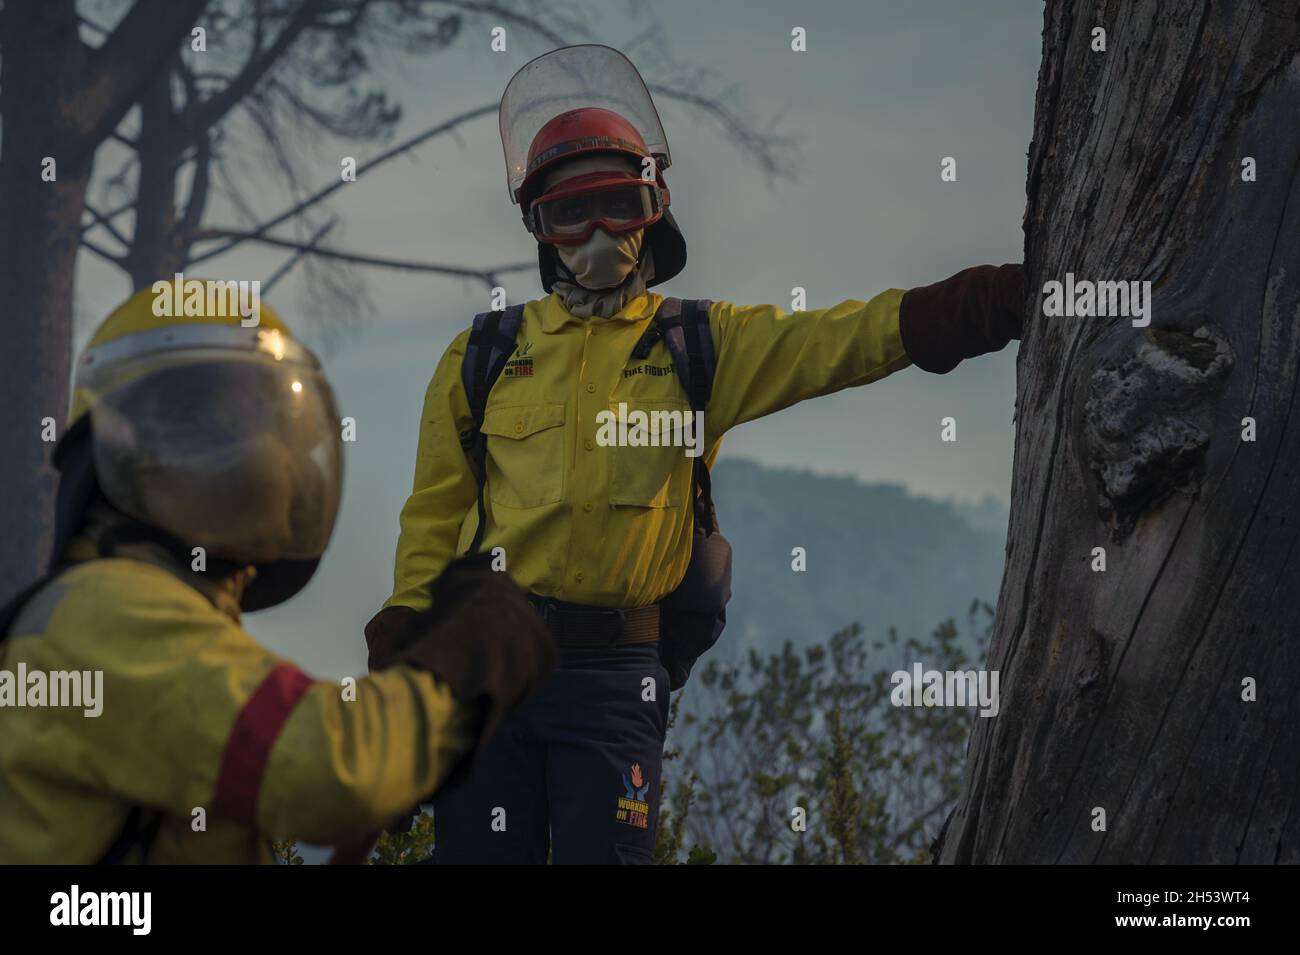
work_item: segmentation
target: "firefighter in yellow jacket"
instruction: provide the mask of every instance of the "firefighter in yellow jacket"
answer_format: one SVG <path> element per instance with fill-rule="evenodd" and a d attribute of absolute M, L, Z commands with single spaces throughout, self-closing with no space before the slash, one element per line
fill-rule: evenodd
<path fill-rule="evenodd" d="M 789 315 L 777 307 L 670 301 L 648 289 L 673 277 L 685 266 L 685 242 L 669 209 L 667 141 L 643 81 L 625 57 L 608 47 L 587 45 L 556 50 L 525 65 L 508 85 L 499 110 L 509 187 L 537 244 L 545 298 L 476 319 L 475 327 L 454 340 L 437 367 L 426 395 L 412 493 L 402 510 L 393 595 L 367 628 L 372 664 L 382 664 L 407 621 L 429 606 L 427 583 L 460 553 L 487 549 L 527 591 L 558 642 L 560 665 L 537 697 L 511 717 L 466 785 L 448 788 L 435 803 L 436 862 L 557 862 L 646 862 L 652 859 L 668 692 L 682 683 L 694 656 L 719 632 L 729 583 L 729 550 L 718 547 L 708 494 L 708 468 L 729 429 L 803 400 L 879 380 L 912 364 L 938 373 L 1020 336 L 1021 267 L 976 267 L 936 285 Z M 682 640 L 703 619 L 702 637 Z"/>
<path fill-rule="evenodd" d="M 429 586 L 442 610 L 414 624 L 386 669 L 352 682 L 318 681 L 258 644 L 240 625 L 240 612 L 279 604 L 307 583 L 330 537 L 341 494 L 340 422 L 319 364 L 265 305 L 257 315 L 156 317 L 155 302 L 187 292 L 166 281 L 133 296 L 102 324 L 79 363 L 70 426 L 55 452 L 60 471 L 55 559 L 51 572 L 0 613 L 0 863 L 182 862 L 267 862 L 273 837 L 355 848 L 461 769 L 504 715 L 550 667 L 550 638 L 520 591 L 502 575 L 472 563 L 455 563 Z"/>

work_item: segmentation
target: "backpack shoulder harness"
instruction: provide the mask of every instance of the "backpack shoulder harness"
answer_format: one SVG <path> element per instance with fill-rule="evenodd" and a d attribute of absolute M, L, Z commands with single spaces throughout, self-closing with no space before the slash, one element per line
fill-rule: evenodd
<path fill-rule="evenodd" d="M 715 643 L 725 625 L 725 608 L 730 596 L 731 548 L 719 532 L 708 467 L 702 454 L 694 459 L 692 496 L 695 521 L 692 556 L 683 580 L 662 602 L 661 659 L 669 673 L 671 690 L 684 685 L 694 661 Z M 488 396 L 516 347 L 524 309 L 523 305 L 476 314 L 462 365 L 462 378 L 472 418 L 472 426 L 460 434 L 461 446 L 473 464 L 478 485 L 477 502 L 478 523 L 468 553 L 479 551 L 485 528 L 486 438 L 482 430 Z M 693 411 L 703 413 L 711 396 L 717 359 L 708 319 L 711 301 L 664 298 L 646 332 L 633 350 L 632 357 L 644 360 L 658 341 L 663 339 Z"/>

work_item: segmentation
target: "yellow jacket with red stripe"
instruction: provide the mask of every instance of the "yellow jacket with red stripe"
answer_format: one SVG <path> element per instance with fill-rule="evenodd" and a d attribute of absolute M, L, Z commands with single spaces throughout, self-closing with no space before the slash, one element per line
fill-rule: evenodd
<path fill-rule="evenodd" d="M 94 863 L 112 846 L 133 807 L 162 815 L 145 862 L 270 862 L 269 839 L 291 838 L 318 845 L 354 844 L 430 793 L 474 742 L 474 716 L 429 674 L 399 666 L 348 683 L 318 682 L 259 645 L 240 625 L 172 571 L 138 559 L 93 559 L 69 568 L 29 600 L 0 646 L 0 680 L 27 675 L 25 702 L 32 703 L 33 674 L 103 674 L 99 715 L 87 715 L 86 706 L 20 705 L 0 697 L 0 863 Z"/>
<path fill-rule="evenodd" d="M 657 603 L 682 580 L 691 554 L 691 461 L 678 446 L 602 446 L 596 415 L 607 410 L 690 412 L 688 399 L 676 378 L 666 344 L 660 340 L 643 362 L 630 358 L 663 298 L 646 292 L 610 318 L 581 319 L 569 314 L 558 294 L 525 305 L 516 354 L 490 392 L 482 429 L 487 438 L 487 520 L 482 549 L 503 548 L 508 572 L 522 587 L 536 594 L 587 605 L 630 608 Z M 777 307 L 714 303 L 708 317 L 717 357 L 712 394 L 704 413 L 704 457 L 711 466 L 724 434 L 733 427 L 813 397 L 878 380 L 911 364 L 898 330 L 902 290 L 893 289 L 864 302 L 849 300 L 827 309 L 786 313 Z M 469 331 L 453 341 L 438 366 L 426 393 L 412 491 L 402 511 L 391 604 L 423 609 L 429 605 L 429 582 L 471 542 L 477 525 L 476 480 L 458 437 L 473 423 L 460 373 Z"/>

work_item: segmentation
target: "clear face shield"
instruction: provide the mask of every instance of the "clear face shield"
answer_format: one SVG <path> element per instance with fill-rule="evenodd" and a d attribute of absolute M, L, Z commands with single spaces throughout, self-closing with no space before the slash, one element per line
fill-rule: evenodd
<path fill-rule="evenodd" d="M 666 138 L 657 112 L 644 82 L 633 64 L 621 53 L 607 46 L 589 44 L 566 47 L 535 58 L 518 71 L 507 86 L 500 104 L 499 123 L 507 170 L 508 186 L 512 199 L 518 202 L 518 192 L 527 174 L 528 152 L 535 136 L 546 123 L 560 114 L 578 108 L 599 108 L 611 111 L 630 122 L 641 135 L 651 154 L 659 158 L 661 169 L 672 164 Z"/>
<path fill-rule="evenodd" d="M 319 558 L 330 538 L 341 496 L 342 456 L 340 425 L 332 392 L 312 353 L 278 333 L 225 326 L 191 325 L 127 336 L 90 351 L 82 361 L 77 382 L 91 400 L 95 468 L 103 493 L 116 508 L 142 522 L 165 531 L 187 546 L 202 546 L 212 556 L 247 564 Z"/>

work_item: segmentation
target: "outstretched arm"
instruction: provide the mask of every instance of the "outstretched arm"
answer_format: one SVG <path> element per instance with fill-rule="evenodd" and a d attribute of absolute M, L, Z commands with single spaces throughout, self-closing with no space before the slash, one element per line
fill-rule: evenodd
<path fill-rule="evenodd" d="M 891 288 L 866 302 L 849 300 L 827 309 L 787 313 L 773 305 L 737 306 L 720 301 L 710 310 L 710 328 L 719 354 L 712 396 L 706 411 L 705 426 L 710 444 L 738 424 L 778 411 L 800 401 L 875 381 L 912 364 L 930 372 L 945 373 L 963 359 L 999 349 L 1020 336 L 1024 286 L 1020 265 L 970 268 L 942 282 L 906 291 Z"/>

